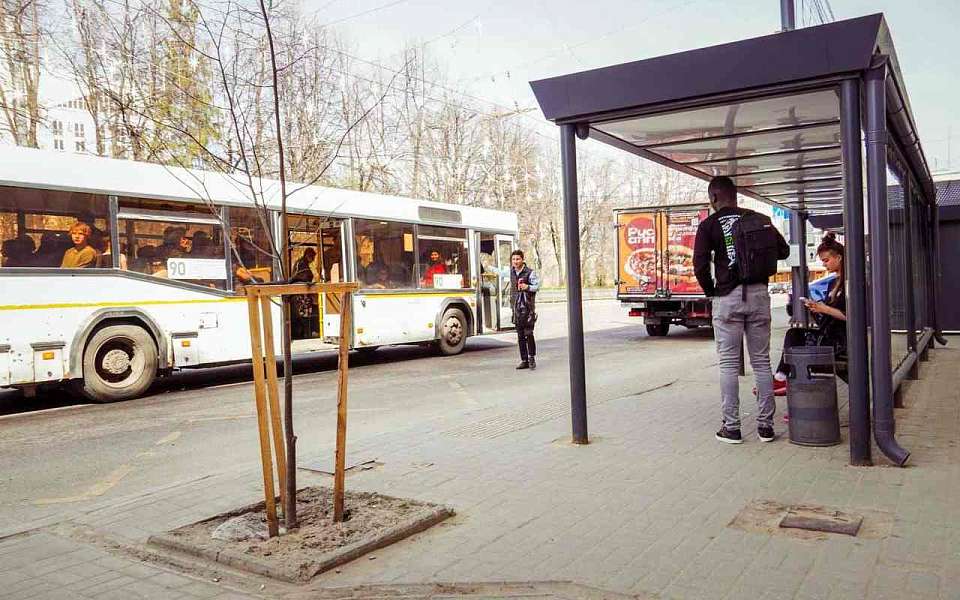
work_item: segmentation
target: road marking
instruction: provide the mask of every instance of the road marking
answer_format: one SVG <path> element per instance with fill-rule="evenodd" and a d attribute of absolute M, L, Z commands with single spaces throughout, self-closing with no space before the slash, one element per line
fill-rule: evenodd
<path fill-rule="evenodd" d="M 39 410 L 14 413 L 0 416 L 0 420 L 12 419 L 19 417 L 29 417 L 57 412 L 73 410 L 96 406 L 95 404 L 78 404 L 76 405 L 72 405 Z"/>
<path fill-rule="evenodd" d="M 75 496 L 56 498 L 38 499 L 32 502 L 35 505 L 47 505 L 78 502 L 91 499 L 102 495 L 114 487 L 127 475 L 134 469 L 131 465 L 124 464 L 113 471 L 104 479 L 94 484 L 83 493 Z"/>
<path fill-rule="evenodd" d="M 160 446 L 166 444 L 171 443 L 177 440 L 181 435 L 181 431 L 176 431 L 162 438 L 155 443 L 156 446 Z"/>
<path fill-rule="evenodd" d="M 256 415 L 250 414 L 248 415 L 239 415 L 217 416 L 197 417 L 188 419 L 187 423 L 208 422 L 213 421 L 236 420 L 256 417 Z"/>
<path fill-rule="evenodd" d="M 456 381 L 448 380 L 448 383 L 454 391 L 455 396 L 468 406 L 474 407 L 478 405 L 477 401 L 472 397 L 463 385 Z"/>

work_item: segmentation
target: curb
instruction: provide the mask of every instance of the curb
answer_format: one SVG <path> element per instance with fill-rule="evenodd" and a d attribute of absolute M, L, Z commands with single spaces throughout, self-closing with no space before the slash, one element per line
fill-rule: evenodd
<path fill-rule="evenodd" d="M 226 549 L 199 548 L 173 535 L 166 533 L 151 535 L 146 544 L 165 549 L 202 558 L 221 564 L 286 582 L 298 584 L 304 583 L 321 573 L 342 565 L 368 553 L 392 544 L 425 530 L 454 515 L 453 509 L 446 507 L 436 507 L 412 519 L 394 526 L 377 537 L 365 539 L 321 554 L 317 562 L 309 566 L 303 565 L 282 566 Z M 247 512 L 242 510 L 233 512 Z"/>

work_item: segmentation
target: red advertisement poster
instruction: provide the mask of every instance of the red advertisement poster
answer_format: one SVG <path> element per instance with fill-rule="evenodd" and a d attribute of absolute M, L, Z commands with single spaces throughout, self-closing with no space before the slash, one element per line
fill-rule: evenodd
<path fill-rule="evenodd" d="M 621 293 L 632 294 L 652 294 L 656 292 L 658 283 L 658 255 L 656 249 L 656 213 L 621 213 L 618 217 L 620 236 L 620 263 L 619 268 Z"/>
<path fill-rule="evenodd" d="M 707 217 L 709 212 L 705 209 L 700 210 L 668 212 L 668 242 L 666 256 L 666 272 L 669 290 L 674 294 L 702 294 L 703 290 L 696 280 L 693 263 L 693 256 L 696 233 L 701 221 Z"/>

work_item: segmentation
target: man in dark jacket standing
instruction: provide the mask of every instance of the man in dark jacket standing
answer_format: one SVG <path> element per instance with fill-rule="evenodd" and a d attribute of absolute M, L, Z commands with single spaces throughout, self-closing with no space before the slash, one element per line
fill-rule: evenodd
<path fill-rule="evenodd" d="M 512 309 L 512 321 L 516 327 L 521 363 L 515 368 L 536 370 L 536 346 L 534 336 L 534 327 L 536 319 L 535 306 L 535 300 L 536 294 L 540 287 L 540 280 L 536 272 L 525 264 L 524 253 L 520 250 L 514 250 L 511 255 L 511 266 L 503 269 L 488 266 L 488 271 L 497 273 L 501 278 L 510 278 L 510 302 Z"/>
<path fill-rule="evenodd" d="M 742 443 L 739 408 L 739 367 L 741 345 L 745 336 L 756 384 L 758 405 L 757 424 L 759 440 L 766 442 L 774 440 L 773 421 L 775 406 L 772 375 L 769 354 L 771 323 L 770 300 L 767 282 L 743 283 L 738 273 L 735 227 L 743 216 L 755 212 L 737 206 L 737 188 L 729 177 L 716 177 L 709 183 L 708 192 L 713 213 L 699 225 L 694 248 L 694 266 L 696 276 L 706 295 L 712 297 L 712 318 L 720 368 L 723 424 L 715 436 L 719 441 L 736 444 Z M 789 256 L 789 246 L 777 231 L 777 258 L 784 259 Z"/>

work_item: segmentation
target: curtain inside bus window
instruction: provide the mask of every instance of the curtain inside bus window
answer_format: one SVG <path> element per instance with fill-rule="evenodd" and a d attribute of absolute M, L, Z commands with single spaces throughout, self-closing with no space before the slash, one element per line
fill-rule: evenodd
<path fill-rule="evenodd" d="M 234 275 L 234 286 L 251 283 L 274 281 L 275 245 L 268 232 L 270 216 L 263 211 L 251 208 L 230 207 L 231 245 L 233 251 Z"/>
<path fill-rule="evenodd" d="M 467 235 L 465 230 L 455 228 L 419 225 L 418 230 L 419 264 L 420 270 L 420 287 L 426 289 L 459 289 L 472 287 L 470 274 Z"/>
<path fill-rule="evenodd" d="M 0 267 L 71 268 L 108 268 L 112 266 L 110 251 L 109 210 L 106 196 L 75 192 L 0 187 Z"/>
<path fill-rule="evenodd" d="M 218 208 L 201 204 L 175 204 L 159 201 L 121 198 L 119 202 L 118 231 L 121 253 L 129 270 L 158 277 L 220 289 L 227 289 L 227 276 L 221 219 Z"/>
<path fill-rule="evenodd" d="M 354 228 L 357 279 L 361 286 L 370 289 L 406 289 L 415 287 L 414 230 L 412 225 L 375 220 L 355 219 Z"/>

